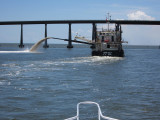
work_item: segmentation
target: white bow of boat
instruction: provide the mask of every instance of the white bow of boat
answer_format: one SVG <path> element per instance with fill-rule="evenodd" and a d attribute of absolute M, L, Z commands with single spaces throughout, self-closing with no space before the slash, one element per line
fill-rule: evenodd
<path fill-rule="evenodd" d="M 93 104 L 97 106 L 98 110 L 98 120 L 101 120 L 101 118 L 108 120 L 119 120 L 117 119 L 106 116 L 102 115 L 102 114 L 99 104 L 95 102 L 89 101 L 83 101 L 85 102 L 81 102 L 77 104 L 77 115 L 73 117 L 65 119 L 66 120 L 79 120 L 79 106 L 82 104 Z"/>

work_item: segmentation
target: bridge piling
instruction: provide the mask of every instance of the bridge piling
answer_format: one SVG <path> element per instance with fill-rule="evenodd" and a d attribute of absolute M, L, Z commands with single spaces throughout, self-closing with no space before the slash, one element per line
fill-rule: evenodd
<path fill-rule="evenodd" d="M 45 40 L 45 42 L 43 46 L 44 48 L 48 48 L 50 46 L 47 44 L 47 40 Z M 47 24 L 45 24 L 45 37 L 47 37 Z"/>
<path fill-rule="evenodd" d="M 69 30 L 68 39 L 69 39 L 67 48 L 73 48 L 72 41 L 71 43 L 72 38 L 71 29 L 71 23 L 69 23 Z"/>
<path fill-rule="evenodd" d="M 95 37 L 95 42 L 97 42 L 97 25 L 95 25 L 94 33 L 95 31 L 94 36 L 95 36 L 94 39 Z"/>
<path fill-rule="evenodd" d="M 21 30 L 20 41 L 19 48 L 24 48 L 23 41 L 23 24 L 21 24 Z"/>
<path fill-rule="evenodd" d="M 95 29 L 95 23 L 92 23 L 92 42 L 94 42 L 95 38 L 95 32 L 96 34 Z M 89 48 L 94 48 L 96 46 L 93 45 Z"/>
<path fill-rule="evenodd" d="M 92 26 L 92 43 L 95 39 L 95 23 L 93 23 Z"/>
<path fill-rule="evenodd" d="M 96 40 L 94 41 L 96 41 L 97 34 L 96 36 L 96 34 L 97 28 L 95 23 L 92 23 L 92 27 L 93 25 L 92 30 L 92 41 Z"/>

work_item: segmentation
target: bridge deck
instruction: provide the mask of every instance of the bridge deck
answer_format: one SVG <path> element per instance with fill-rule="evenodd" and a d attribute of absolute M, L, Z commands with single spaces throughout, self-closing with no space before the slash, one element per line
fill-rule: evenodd
<path fill-rule="evenodd" d="M 44 20 L 41 20 L 37 21 L 0 21 L 0 25 L 13 25 L 28 24 L 70 24 L 68 23 L 75 24 L 93 24 L 93 23 L 97 24 L 106 23 L 106 20 L 46 20 L 42 21 Z M 108 20 L 108 22 L 113 23 L 124 25 L 160 25 L 160 21 L 143 20 L 142 20 Z"/>

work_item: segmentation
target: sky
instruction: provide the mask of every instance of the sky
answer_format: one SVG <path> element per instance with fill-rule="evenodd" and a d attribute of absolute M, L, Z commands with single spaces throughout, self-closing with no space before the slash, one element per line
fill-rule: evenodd
<path fill-rule="evenodd" d="M 112 20 L 119 20 L 117 19 L 126 20 L 160 20 L 160 12 L 159 14 L 160 9 L 159 4 L 160 6 L 160 0 L 0 0 L 0 21 L 13 21 L 48 20 L 105 20 L 108 12 L 110 14 Z M 153 26 L 145 25 L 147 26 L 141 25 L 122 25 L 123 34 L 122 36 L 125 41 L 128 41 L 128 45 L 160 45 L 160 34 L 158 33 L 160 30 L 160 26 L 155 25 Z M 0 25 L 0 43 L 19 43 L 20 39 L 20 25 Z M 44 36 L 44 27 L 43 23 L 42 25 L 23 25 L 23 31 L 24 43 L 34 43 L 45 37 Z M 48 37 L 53 37 L 68 38 L 68 25 L 64 24 L 60 25 L 56 25 L 49 24 L 47 27 Z M 88 24 L 72 24 L 72 39 L 74 39 L 76 33 L 89 39 L 91 39 L 92 33 L 92 25 Z M 48 40 L 48 43 L 66 43 L 66 42 L 55 40 Z M 104 28 L 108 26 L 105 24 L 98 24 L 97 27 L 100 28 Z"/>

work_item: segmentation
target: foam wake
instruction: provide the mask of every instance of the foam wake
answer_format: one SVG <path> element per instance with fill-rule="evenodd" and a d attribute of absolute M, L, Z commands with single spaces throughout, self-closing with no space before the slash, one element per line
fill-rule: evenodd
<path fill-rule="evenodd" d="M 0 53 L 29 53 L 31 51 L 28 50 L 24 50 L 26 51 L 0 51 Z"/>
<path fill-rule="evenodd" d="M 48 39 L 52 39 L 49 37 L 45 37 L 47 38 L 42 39 L 33 45 L 30 49 L 31 50 L 18 51 L 0 51 L 0 53 L 24 53 L 35 52 L 42 42 L 43 42 Z"/>

